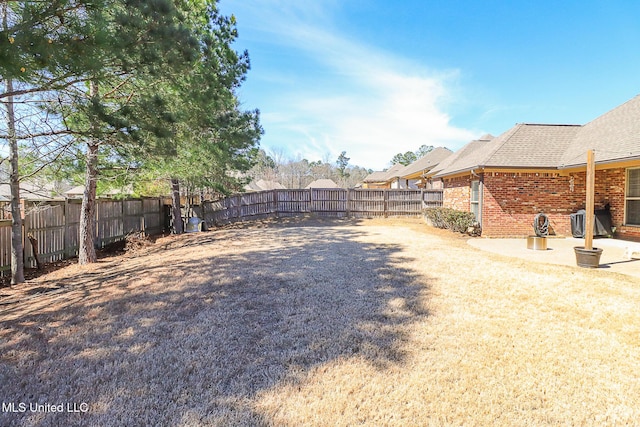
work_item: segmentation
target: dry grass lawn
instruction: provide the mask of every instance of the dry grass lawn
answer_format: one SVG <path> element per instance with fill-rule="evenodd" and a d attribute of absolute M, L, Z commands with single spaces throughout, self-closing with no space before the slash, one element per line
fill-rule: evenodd
<path fill-rule="evenodd" d="M 485 425 L 498 426 L 563 425 L 640 425 L 640 285 L 630 278 L 610 272 L 528 263 L 471 249 L 462 238 L 427 227 L 418 221 L 289 220 L 258 223 L 162 240 L 143 254 L 108 259 L 88 268 L 68 267 L 15 289 L 0 289 L 0 426 L 91 426 L 365 425 Z M 84 413 L 30 411 L 28 404 L 83 405 Z M 9 412 L 10 403 L 27 405 L 25 412 Z"/>

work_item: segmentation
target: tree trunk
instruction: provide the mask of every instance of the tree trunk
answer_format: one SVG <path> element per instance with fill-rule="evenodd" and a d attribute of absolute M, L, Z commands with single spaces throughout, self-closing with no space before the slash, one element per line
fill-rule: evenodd
<path fill-rule="evenodd" d="M 96 190 L 98 145 L 93 143 L 87 146 L 85 181 L 85 188 L 82 201 L 80 223 L 79 256 L 79 264 L 87 264 L 96 262 L 97 258 L 95 249 L 96 219 L 95 209 L 96 203 Z"/>
<path fill-rule="evenodd" d="M 95 209 L 96 205 L 96 189 L 98 170 L 98 156 L 99 142 L 92 140 L 87 145 L 85 179 L 85 186 L 81 208 L 79 246 L 79 264 L 87 264 L 96 262 L 97 258 L 95 249 L 96 219 Z M 98 96 L 98 84 L 92 81 L 90 84 L 90 96 L 94 97 Z"/>
<path fill-rule="evenodd" d="M 7 111 L 7 120 L 9 139 L 10 182 L 12 223 L 11 228 L 11 284 L 15 284 L 24 282 L 24 261 L 22 223 L 21 205 L 19 183 L 20 185 L 18 154 L 18 144 L 16 135 L 14 106 L 13 101 L 13 97 L 9 95 L 5 103 Z M 13 92 L 13 83 L 11 78 L 5 80 L 7 92 Z"/>
<path fill-rule="evenodd" d="M 182 234 L 184 229 L 183 224 L 181 213 L 180 188 L 178 179 L 171 178 L 172 202 L 173 229 L 174 234 Z"/>

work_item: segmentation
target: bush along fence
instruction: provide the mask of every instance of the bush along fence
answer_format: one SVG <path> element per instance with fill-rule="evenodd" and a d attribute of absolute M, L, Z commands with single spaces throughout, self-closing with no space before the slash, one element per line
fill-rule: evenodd
<path fill-rule="evenodd" d="M 449 208 L 433 207 L 424 209 L 424 216 L 426 221 L 434 227 L 456 231 L 461 233 L 480 234 L 480 230 L 474 214 L 470 212 L 460 211 Z"/>
<path fill-rule="evenodd" d="M 442 206 L 442 190 L 372 189 L 297 189 L 295 190 L 273 190 L 235 195 L 215 202 L 206 202 L 201 205 L 202 217 L 209 226 L 219 225 L 231 222 L 271 217 L 282 217 L 309 214 L 318 216 L 343 218 L 350 217 L 361 218 L 399 216 L 421 216 L 424 208 Z"/>
<path fill-rule="evenodd" d="M 46 263 L 77 256 L 79 245 L 79 235 L 81 200 L 69 199 L 53 201 L 24 201 L 25 217 L 23 223 L 25 267 L 36 267 L 36 261 L 29 235 L 37 242 L 38 261 Z M 156 198 L 122 200 L 102 199 L 97 201 L 96 212 L 96 248 L 100 249 L 111 243 L 122 240 L 131 233 L 141 232 L 150 235 L 163 233 L 165 220 L 163 199 Z M 1 220 L 0 225 L 0 271 L 6 275 L 10 269 L 11 220 Z"/>

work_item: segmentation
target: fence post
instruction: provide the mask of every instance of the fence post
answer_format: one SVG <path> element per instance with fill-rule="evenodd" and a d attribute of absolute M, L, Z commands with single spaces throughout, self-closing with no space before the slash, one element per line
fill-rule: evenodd
<path fill-rule="evenodd" d="M 140 228 L 142 235 L 147 235 L 146 231 L 145 216 L 145 205 L 144 198 L 142 198 L 141 207 L 140 226 Z"/>
<path fill-rule="evenodd" d="M 127 199 L 124 199 L 120 200 L 120 210 L 122 227 L 122 231 L 123 239 L 126 234 L 125 227 L 125 200 Z"/>
<path fill-rule="evenodd" d="M 384 214 L 383 214 L 385 218 L 388 217 L 388 189 L 383 189 L 383 210 Z"/>
<path fill-rule="evenodd" d="M 272 211 L 275 215 L 277 217 L 279 217 L 278 200 L 278 191 L 279 190 L 276 189 L 272 190 L 273 194 L 273 199 L 274 207 Z"/>
<path fill-rule="evenodd" d="M 351 193 L 352 189 L 348 188 L 347 190 L 346 188 L 346 217 L 349 218 L 351 213 L 350 210 L 350 205 Z"/>
<path fill-rule="evenodd" d="M 63 222 L 64 226 L 63 239 L 63 244 L 64 250 L 63 255 L 63 259 L 67 259 L 71 256 L 69 248 L 70 247 L 69 236 L 69 207 L 68 198 L 65 197 L 63 209 Z"/>
<path fill-rule="evenodd" d="M 101 204 L 100 200 L 96 198 L 95 202 L 94 223 L 95 221 L 94 228 L 93 232 L 95 237 L 94 246 L 100 248 L 102 239 L 100 235 L 100 216 Z"/>
<path fill-rule="evenodd" d="M 24 267 L 29 267 L 29 250 L 27 244 L 26 244 L 28 240 L 27 236 L 29 232 L 29 226 L 28 222 L 29 218 L 28 211 L 28 202 L 25 200 L 22 204 L 23 219 L 22 223 L 23 229 L 22 239 L 23 251 L 23 263 Z"/>

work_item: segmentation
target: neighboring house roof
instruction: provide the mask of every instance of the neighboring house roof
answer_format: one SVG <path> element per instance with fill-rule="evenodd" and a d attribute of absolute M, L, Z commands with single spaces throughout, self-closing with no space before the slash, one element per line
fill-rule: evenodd
<path fill-rule="evenodd" d="M 426 171 L 428 171 L 432 169 L 448 157 L 454 153 L 446 147 L 437 147 L 419 159 L 407 166 L 399 172 L 401 177 L 406 178 L 415 176 L 417 178 Z"/>
<path fill-rule="evenodd" d="M 81 185 L 72 188 L 64 193 L 67 197 L 83 196 L 85 187 Z"/>
<path fill-rule="evenodd" d="M 628 160 L 640 158 L 640 94 L 630 100 L 584 125 L 577 134 L 572 144 L 565 152 L 559 164 L 564 168 L 586 165 L 586 152 L 592 148 L 595 152 L 595 159 L 597 163 L 606 163 L 621 160 Z"/>
<path fill-rule="evenodd" d="M 386 177 L 385 181 L 388 181 L 403 176 L 399 173 L 407 166 L 399 163 L 394 165 L 391 168 L 386 171 Z"/>
<path fill-rule="evenodd" d="M 394 165 L 386 171 L 376 171 L 368 175 L 362 182 L 369 183 L 381 183 L 390 181 L 394 179 L 402 176 L 400 173 L 406 166 L 399 163 Z"/>
<path fill-rule="evenodd" d="M 244 189 L 247 191 L 260 191 L 280 189 L 285 189 L 287 188 L 278 182 L 261 179 L 257 181 L 253 181 L 245 186 Z"/>
<path fill-rule="evenodd" d="M 406 166 L 399 163 L 394 165 L 386 171 L 375 171 L 368 175 L 362 182 L 369 183 L 381 183 L 389 181 L 400 177 L 400 173 Z"/>
<path fill-rule="evenodd" d="M 333 180 L 329 179 L 319 179 L 312 182 L 306 187 L 305 186 L 306 189 L 315 188 L 340 188 Z"/>
<path fill-rule="evenodd" d="M 366 177 L 364 178 L 363 182 L 367 183 L 372 182 L 384 182 L 386 181 L 387 171 L 374 171 Z"/>
<path fill-rule="evenodd" d="M 133 186 L 128 186 L 123 189 L 111 189 L 105 192 L 100 194 L 100 196 L 113 196 L 123 194 L 127 195 L 133 193 Z M 83 197 L 85 189 L 85 185 L 80 185 L 67 190 L 64 194 L 67 198 Z"/>
<path fill-rule="evenodd" d="M 52 183 L 20 182 L 20 193 L 21 199 L 38 201 L 36 200 L 51 200 L 57 198 L 62 198 L 65 196 L 60 192 L 60 188 Z M 0 196 L 9 200 L 11 199 L 11 191 L 8 183 L 2 183 L 0 186 Z"/>

